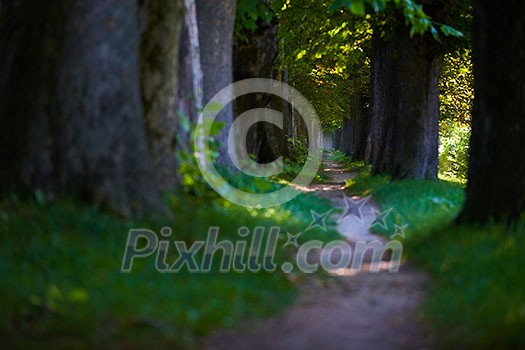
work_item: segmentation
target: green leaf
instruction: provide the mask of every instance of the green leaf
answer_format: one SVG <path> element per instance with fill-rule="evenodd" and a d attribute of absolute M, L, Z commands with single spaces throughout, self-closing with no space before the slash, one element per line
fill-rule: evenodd
<path fill-rule="evenodd" d="M 441 39 L 438 32 L 434 26 L 431 26 L 430 29 L 430 31 L 434 39 L 435 40 L 440 43 L 442 43 Z"/>
<path fill-rule="evenodd" d="M 222 104 L 215 102 L 211 102 L 207 104 L 205 108 L 207 112 L 217 112 L 222 110 L 224 106 Z"/>
<path fill-rule="evenodd" d="M 212 125 L 210 133 L 210 135 L 218 135 L 220 132 L 225 126 L 225 122 L 219 121 L 215 121 Z"/>
<path fill-rule="evenodd" d="M 440 27 L 441 32 L 446 36 L 462 37 L 464 36 L 462 32 L 450 26 L 442 24 Z"/>
<path fill-rule="evenodd" d="M 45 204 L 45 197 L 43 191 L 39 189 L 36 189 L 34 193 L 36 203 L 41 206 Z"/>
<path fill-rule="evenodd" d="M 350 6 L 349 8 L 352 13 L 356 15 L 363 16 L 365 15 L 365 5 L 363 1 L 355 0 L 354 0 L 350 2 Z"/>

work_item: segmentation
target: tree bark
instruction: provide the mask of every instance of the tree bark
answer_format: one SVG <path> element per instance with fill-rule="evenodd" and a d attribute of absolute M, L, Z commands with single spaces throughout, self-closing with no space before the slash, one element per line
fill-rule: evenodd
<path fill-rule="evenodd" d="M 179 61 L 177 98 L 178 104 L 177 112 L 178 116 L 177 119 L 178 131 L 176 137 L 178 150 L 188 155 L 192 154 L 193 147 L 191 137 L 191 125 L 196 124 L 199 112 L 203 107 L 203 74 L 200 55 L 199 30 L 198 26 L 195 0 L 184 0 L 184 21 L 182 28 L 180 39 Z M 180 183 L 180 173 L 177 179 Z"/>
<path fill-rule="evenodd" d="M 142 35 L 141 50 L 142 96 L 149 143 L 149 151 L 152 161 L 156 181 L 162 190 L 170 190 L 176 187 L 177 169 L 175 152 L 174 135 L 178 132 L 177 103 L 176 95 L 177 87 L 179 53 L 183 8 L 182 0 L 147 0 L 142 7 L 143 19 L 145 23 L 145 30 Z"/>
<path fill-rule="evenodd" d="M 373 174 L 384 173 L 389 174 L 394 178 L 433 179 L 437 178 L 439 101 L 438 80 L 442 59 L 442 50 L 430 35 L 409 37 L 409 28 L 400 25 L 394 32 L 391 38 L 382 37 L 380 29 L 375 31 L 372 43 L 371 120 L 368 142 L 369 153 L 367 161 L 372 165 Z"/>
<path fill-rule="evenodd" d="M 366 137 L 367 129 L 367 121 L 365 107 L 365 98 L 360 94 L 355 94 L 351 96 L 350 107 L 351 121 L 351 131 L 353 135 L 352 139 L 351 156 L 354 160 L 363 160 L 365 156 Z"/>
<path fill-rule="evenodd" d="M 466 204 L 460 217 L 460 221 L 476 221 L 483 222 L 493 218 L 497 220 L 518 218 L 525 210 L 525 67 L 525 51 L 522 46 L 525 41 L 525 3 L 517 0 L 497 3 L 485 0 L 475 0 L 474 5 L 474 31 L 473 52 L 475 97 L 473 115 L 469 168 Z"/>
<path fill-rule="evenodd" d="M 138 6 L 137 2 L 97 0 L 90 1 L 55 0 L 50 2 L 23 1 L 14 9 L 19 19 L 20 41 L 15 51 L 9 71 L 1 74 L 8 77 L 3 89 L 6 93 L 2 98 L 2 117 L 0 121 L 0 160 L 4 165 L 0 171 L 1 190 L 23 189 L 29 192 L 40 189 L 49 197 L 60 195 L 76 195 L 94 203 L 104 205 L 125 215 L 139 212 L 156 211 L 162 207 L 149 158 L 141 99 L 140 87 Z"/>
<path fill-rule="evenodd" d="M 203 88 L 204 106 L 213 98 L 213 96 L 222 89 L 232 83 L 233 74 L 232 71 L 232 60 L 233 32 L 235 20 L 236 6 L 236 0 L 213 1 L 205 0 L 197 0 L 196 2 L 201 59 L 203 75 Z M 224 122 L 225 126 L 218 137 L 218 139 L 222 145 L 219 150 L 220 154 L 218 162 L 224 165 L 230 164 L 227 149 L 227 144 L 228 132 L 233 120 L 232 104 L 230 103 L 222 109 L 218 116 L 217 120 Z"/>
<path fill-rule="evenodd" d="M 360 94 L 352 94 L 350 97 L 350 117 L 343 120 L 343 127 L 341 132 L 341 136 L 338 149 L 340 150 L 348 156 L 355 160 L 363 160 L 365 156 L 366 136 L 367 129 L 366 116 L 364 105 L 365 98 Z"/>
<path fill-rule="evenodd" d="M 339 148 L 339 150 L 348 156 L 352 156 L 353 137 L 352 122 L 352 117 L 351 115 L 348 119 L 346 116 L 343 120 L 343 124 L 340 141 Z"/>
<path fill-rule="evenodd" d="M 234 46 L 233 59 L 233 75 L 235 81 L 253 78 L 276 78 L 274 72 L 274 63 L 278 52 L 277 21 L 269 23 L 259 23 L 257 31 L 246 31 L 247 42 L 236 41 Z M 278 130 L 275 126 L 269 123 L 264 122 L 256 124 L 250 129 L 246 143 L 248 152 L 255 155 L 258 162 L 265 163 L 275 160 L 285 152 L 286 146 L 286 132 Z M 289 128 L 289 118 L 291 106 L 288 102 L 267 94 L 249 94 L 236 98 L 235 112 L 237 116 L 251 109 L 268 107 L 271 103 L 277 110 L 282 110 L 285 121 L 284 125 Z M 287 78 L 287 72 L 283 72 L 283 80 Z"/>

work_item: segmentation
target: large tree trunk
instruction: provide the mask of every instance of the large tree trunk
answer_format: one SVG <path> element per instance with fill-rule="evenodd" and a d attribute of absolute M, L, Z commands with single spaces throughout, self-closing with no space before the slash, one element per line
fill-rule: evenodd
<path fill-rule="evenodd" d="M 145 24 L 145 30 L 142 36 L 141 53 L 142 81 L 142 92 L 145 118 L 148 134 L 149 148 L 156 180 L 162 190 L 169 190 L 174 188 L 176 184 L 177 168 L 175 153 L 174 136 L 178 131 L 177 104 L 177 78 L 183 7 L 182 0 L 147 0 L 143 5 L 142 11 Z"/>
<path fill-rule="evenodd" d="M 439 45 L 428 35 L 424 37 L 416 36 L 411 39 L 409 35 L 409 28 L 400 25 L 390 38 L 381 37 L 378 29 L 374 34 L 372 46 L 371 121 L 368 138 L 369 156 L 368 162 L 372 164 L 373 173 L 386 173 L 395 178 L 437 179 L 439 101 L 438 80 L 442 59 L 442 55 Z"/>
<path fill-rule="evenodd" d="M 492 217 L 496 219 L 515 218 L 525 211 L 525 53 L 523 46 L 525 39 L 525 2 L 517 0 L 497 3 L 485 0 L 475 0 L 474 5 L 474 40 L 473 51 L 475 96 L 470 154 L 469 177 L 466 203 L 460 219 L 464 221 L 487 221 Z"/>
<path fill-rule="evenodd" d="M 233 64 L 234 81 L 252 78 L 275 78 L 274 64 L 278 51 L 277 22 L 265 23 L 260 22 L 257 31 L 245 31 L 246 42 L 237 40 L 234 45 Z M 246 143 L 248 152 L 255 155 L 258 162 L 263 163 L 271 162 L 286 153 L 286 130 L 280 130 L 270 123 L 262 122 L 254 125 L 250 129 Z M 289 128 L 289 120 L 291 113 L 289 103 L 279 98 L 275 98 L 267 94 L 249 94 L 237 98 L 235 107 L 237 116 L 251 109 L 267 107 L 271 105 L 277 110 L 283 110 L 284 125 Z M 287 72 L 283 72 L 283 80 L 287 79 Z"/>
<path fill-rule="evenodd" d="M 149 158 L 141 100 L 139 56 L 140 33 L 137 18 L 138 2 L 98 0 L 86 1 L 56 0 L 48 2 L 22 1 L 13 9 L 19 31 L 18 46 L 11 45 L 15 50 L 11 66 L 0 67 L 7 82 L 2 86 L 0 160 L 3 165 L 0 170 L 1 190 L 5 192 L 14 188 L 32 191 L 40 189 L 50 197 L 63 194 L 81 196 L 89 201 L 105 205 L 125 215 L 135 212 L 152 211 L 161 208 L 160 196 L 153 179 L 153 173 Z M 2 41 L 9 33 L 2 32 Z"/>
<path fill-rule="evenodd" d="M 207 0 L 196 0 L 201 60 L 203 75 L 203 96 L 205 105 L 222 89 L 232 83 L 232 60 L 233 32 L 235 20 L 236 6 L 236 0 L 213 1 Z M 233 117 L 232 104 L 228 104 L 222 110 L 217 119 L 225 123 L 225 127 L 221 132 L 218 139 L 223 146 L 219 149 L 220 155 L 218 161 L 222 164 L 229 164 L 229 157 L 227 151 L 227 144 L 228 132 L 233 121 Z"/>

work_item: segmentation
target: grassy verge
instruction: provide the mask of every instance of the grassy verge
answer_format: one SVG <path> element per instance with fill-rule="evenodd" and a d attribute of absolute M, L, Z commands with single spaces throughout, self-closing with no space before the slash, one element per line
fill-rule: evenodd
<path fill-rule="evenodd" d="M 446 346 L 459 348 L 494 349 L 516 349 L 525 347 L 525 284 L 523 280 L 525 273 L 525 256 L 522 251 L 525 246 L 525 219 L 512 225 L 492 224 L 481 226 L 459 226 L 436 229 L 428 234 L 415 237 L 409 241 L 407 248 L 412 259 L 424 267 L 432 277 L 432 287 L 423 307 L 423 313 L 436 324 L 443 335 L 443 341 Z"/>
<path fill-rule="evenodd" d="M 293 250 L 284 247 L 287 231 L 296 233 L 304 229 L 311 219 L 310 208 L 323 213 L 330 205 L 313 196 L 302 195 L 280 208 L 256 210 L 238 207 L 218 198 L 205 201 L 188 196 L 171 197 L 170 203 L 175 214 L 171 217 L 130 221 L 116 218 L 71 200 L 59 200 L 48 205 L 37 200 L 20 202 L 15 196 L 0 202 L 0 273 L 2 277 L 0 307 L 0 342 L 8 347 L 29 348 L 154 348 L 193 347 L 197 337 L 219 327 L 233 327 L 248 318 L 264 317 L 280 312 L 295 299 L 296 291 L 295 284 L 279 268 L 284 261 L 290 261 Z M 223 255 L 217 253 L 214 267 L 210 273 L 191 273 L 184 269 L 176 273 L 160 273 L 155 268 L 155 254 L 143 259 L 136 259 L 131 273 L 121 273 L 120 269 L 127 240 L 127 232 L 133 228 L 146 228 L 158 233 L 163 226 L 170 226 L 174 232 L 168 239 L 185 241 L 188 247 L 196 240 L 205 240 L 210 226 L 219 226 L 219 240 L 229 239 L 235 244 L 240 240 L 251 240 L 239 237 L 238 228 L 245 226 L 253 233 L 255 226 L 265 227 L 265 240 L 270 226 L 280 226 L 280 232 L 275 258 L 276 270 L 272 272 L 235 272 L 221 273 L 216 269 Z M 170 264 L 176 260 L 178 253 L 171 242 L 166 262 Z M 337 232 L 317 234 L 327 240 L 337 238 Z M 203 254 L 198 254 L 196 260 L 200 263 Z M 314 229 L 309 234 L 316 234 Z"/>
<path fill-rule="evenodd" d="M 450 224 L 459 213 L 464 201 L 464 191 L 462 186 L 458 183 L 441 180 L 436 181 L 422 180 L 409 180 L 393 181 L 387 176 L 371 176 L 369 168 L 365 168 L 356 178 L 347 181 L 347 190 L 350 194 L 363 196 L 372 195 L 374 199 L 380 206 L 385 215 L 385 223 L 373 225 L 372 230 L 377 233 L 386 235 L 393 234 L 397 227 L 406 227 L 404 231 L 408 237 L 419 235 Z"/>
<path fill-rule="evenodd" d="M 504 225 L 495 223 L 482 226 L 466 225 L 453 225 L 453 220 L 460 212 L 464 199 L 464 191 L 459 183 L 444 181 L 416 181 L 412 180 L 392 181 L 386 176 L 371 176 L 366 168 L 358 177 L 348 182 L 348 191 L 353 194 L 372 195 L 383 211 L 391 209 L 386 219 L 387 229 L 381 225 L 372 226 L 376 232 L 389 235 L 395 232 L 395 225 L 406 225 L 405 252 L 409 258 L 427 270 L 432 279 L 432 286 L 422 308 L 423 315 L 431 321 L 442 338 L 445 347 L 456 348 L 512 349 L 525 347 L 525 284 L 523 280 L 525 273 L 525 256 L 522 251 L 525 246 L 525 218 L 516 223 Z"/>

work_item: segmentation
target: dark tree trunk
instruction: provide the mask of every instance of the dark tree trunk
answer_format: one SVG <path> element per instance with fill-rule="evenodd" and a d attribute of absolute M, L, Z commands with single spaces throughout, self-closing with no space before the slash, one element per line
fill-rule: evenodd
<path fill-rule="evenodd" d="M 365 100 L 363 96 L 359 94 L 351 95 L 350 110 L 351 118 L 350 122 L 351 124 L 350 128 L 352 133 L 352 143 L 350 156 L 356 160 L 363 160 L 365 156 L 366 137 L 367 129 L 367 121 L 365 107 Z"/>
<path fill-rule="evenodd" d="M 350 117 L 343 120 L 343 125 L 340 142 L 339 149 L 354 160 L 360 160 L 364 159 L 365 148 L 366 144 L 366 132 L 367 130 L 366 115 L 364 107 L 365 98 L 360 94 L 353 94 L 350 98 Z"/>
<path fill-rule="evenodd" d="M 525 211 L 525 52 L 524 48 L 525 38 L 525 2 L 517 0 L 497 3 L 485 0 L 475 0 L 474 5 L 474 40 L 473 51 L 475 100 L 474 105 L 470 154 L 469 177 L 466 203 L 460 218 L 464 221 L 486 221 L 491 218 L 500 219 L 514 219 Z"/>
<path fill-rule="evenodd" d="M 295 137 L 294 124 L 292 112 L 292 108 L 291 104 L 283 99 L 282 102 L 282 107 L 281 107 L 286 127 L 286 132 L 287 138 L 293 141 Z M 283 83 L 288 84 L 289 82 L 289 71 L 288 66 L 285 66 L 283 70 L 282 79 Z M 286 151 L 289 153 L 289 150 Z M 278 47 L 277 52 L 278 54 Z M 277 34 L 276 37 L 277 40 Z M 287 144 L 288 147 L 288 141 Z"/>
<path fill-rule="evenodd" d="M 343 124 L 340 141 L 339 148 L 339 150 L 345 154 L 345 155 L 350 156 L 352 155 L 353 136 L 352 127 L 352 117 L 348 118 L 345 117 L 343 120 Z"/>
<path fill-rule="evenodd" d="M 203 75 L 203 88 L 204 106 L 208 103 L 216 93 L 232 83 L 233 76 L 232 69 L 232 60 L 233 32 L 235 20 L 236 6 L 236 0 L 213 1 L 207 0 L 196 0 L 201 59 Z M 221 132 L 218 138 L 222 145 L 219 151 L 220 155 L 218 161 L 223 164 L 229 164 L 229 157 L 227 151 L 227 143 L 228 132 L 233 121 L 232 103 L 223 108 L 217 119 L 225 123 L 225 127 Z"/>
<path fill-rule="evenodd" d="M 148 134 L 149 148 L 156 180 L 162 190 L 167 190 L 175 188 L 177 167 L 175 153 L 174 137 L 178 125 L 176 93 L 177 89 L 177 77 L 183 8 L 182 0 L 147 0 L 143 5 L 142 11 L 145 29 L 142 36 L 141 53 L 142 81 L 142 93 L 145 117 Z"/>
<path fill-rule="evenodd" d="M 437 178 L 439 101 L 438 80 L 442 59 L 441 49 L 431 36 L 409 38 L 409 28 L 400 25 L 390 38 L 380 37 L 380 29 L 375 32 L 372 43 L 371 119 L 368 140 L 369 155 L 367 161 L 371 164 L 373 173 L 386 173 L 395 178 L 432 179 Z"/>
<path fill-rule="evenodd" d="M 244 33 L 248 40 L 247 42 L 236 41 L 234 46 L 233 63 L 233 72 L 235 81 L 253 78 L 274 78 L 273 65 L 278 53 L 277 22 L 261 23 L 256 31 L 248 31 Z M 255 155 L 260 163 L 270 162 L 282 155 L 286 148 L 285 131 L 279 130 L 271 124 L 263 122 L 253 126 L 248 133 L 247 146 L 248 152 Z M 283 114 L 290 113 L 289 104 L 279 99 L 275 99 L 266 94 L 249 94 L 237 98 L 235 108 L 237 117 L 250 109 L 263 108 L 273 103 L 276 110 L 283 109 Z M 288 122 L 282 123 L 287 126 Z M 286 119 L 286 114 L 282 117 Z"/>
<path fill-rule="evenodd" d="M 140 87 L 138 6 L 138 2 L 96 0 L 88 1 L 56 0 L 48 2 L 23 1 L 14 10 L 13 18 L 18 18 L 19 45 L 10 47 L 15 49 L 11 66 L 1 66 L 6 82 L 2 84 L 0 160 L 3 164 L 0 174 L 2 191 L 22 188 L 28 191 L 43 190 L 49 197 L 62 194 L 82 196 L 89 201 L 105 205 L 125 215 L 135 212 L 152 211 L 161 208 L 160 196 L 155 184 L 149 158 L 141 100 Z M 8 33 L 2 32 L 2 43 Z"/>

